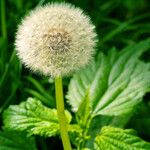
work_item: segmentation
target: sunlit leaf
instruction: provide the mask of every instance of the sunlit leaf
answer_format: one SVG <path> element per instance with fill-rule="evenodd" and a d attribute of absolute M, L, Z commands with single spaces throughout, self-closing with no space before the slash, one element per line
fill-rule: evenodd
<path fill-rule="evenodd" d="M 145 40 L 139 43 L 131 45 L 125 48 L 120 52 L 118 52 L 114 49 L 111 50 L 107 56 L 101 53 L 96 61 L 91 63 L 88 68 L 74 75 L 74 76 L 71 80 L 67 97 L 68 101 L 71 105 L 73 110 L 77 111 L 80 105 L 84 99 L 88 92 L 90 102 L 92 109 L 93 114 L 97 115 L 101 114 L 102 115 L 111 115 L 109 116 L 117 115 L 115 116 L 130 113 L 134 108 L 142 99 L 145 93 L 150 90 L 150 72 L 149 67 L 150 69 L 150 64 L 148 63 L 142 62 L 139 58 L 142 54 L 150 48 L 150 39 Z"/>
<path fill-rule="evenodd" d="M 144 141 L 140 138 L 139 138 L 134 130 L 127 129 L 125 130 L 118 128 L 117 128 L 106 126 L 107 127 L 103 127 L 99 135 L 96 137 L 95 142 L 95 150 L 128 150 L 149 150 L 150 148 L 150 143 Z"/>
<path fill-rule="evenodd" d="M 59 126 L 57 113 L 56 109 L 51 109 L 46 107 L 38 100 L 31 98 L 30 98 L 25 102 L 23 102 L 19 105 L 11 105 L 6 111 L 5 109 L 4 116 L 3 114 L 5 128 L 11 129 L 14 130 L 27 131 L 30 135 L 34 134 L 36 135 L 40 135 L 48 137 L 53 136 L 59 133 Z M 71 120 L 71 116 L 69 112 L 67 111 L 66 110 L 66 115 L 68 122 L 68 124 Z"/>

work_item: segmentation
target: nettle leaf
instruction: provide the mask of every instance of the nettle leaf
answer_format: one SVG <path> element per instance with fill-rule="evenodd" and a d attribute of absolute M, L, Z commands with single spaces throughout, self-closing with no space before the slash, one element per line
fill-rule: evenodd
<path fill-rule="evenodd" d="M 150 143 L 143 141 L 141 138 L 137 137 L 136 132 L 134 130 L 128 129 L 124 130 L 119 128 L 117 128 L 106 126 L 107 127 L 103 127 L 99 135 L 96 137 L 95 142 L 95 150 L 107 150 L 105 149 L 114 150 L 149 150 L 150 148 Z"/>
<path fill-rule="evenodd" d="M 35 139 L 32 137 L 27 137 L 27 135 L 26 134 L 22 132 L 12 131 L 7 131 L 3 130 L 5 131 L 0 131 L 0 150 L 37 150 L 35 142 Z"/>
<path fill-rule="evenodd" d="M 90 137 L 86 142 L 86 146 L 92 149 L 93 149 L 94 145 L 94 142 L 95 138 L 100 131 L 102 127 L 107 126 L 113 126 L 119 128 L 123 128 L 128 120 L 129 117 L 131 117 L 131 114 L 123 116 L 122 115 L 120 116 L 103 116 L 99 115 L 93 118 L 90 125 L 88 129 L 88 134 Z"/>
<path fill-rule="evenodd" d="M 10 106 L 7 110 L 6 109 L 3 116 L 4 120 L 4 124 L 5 128 L 16 130 L 24 131 L 24 130 L 28 132 L 31 136 L 32 134 L 39 135 L 40 135 L 48 137 L 53 136 L 59 133 L 59 126 L 57 113 L 56 109 L 51 109 L 46 107 L 38 100 L 31 98 L 27 98 L 29 99 L 25 102 L 23 102 L 19 105 L 14 105 Z M 66 116 L 68 120 L 68 124 L 71 120 L 71 116 L 69 112 L 67 110 L 66 112 Z"/>
<path fill-rule="evenodd" d="M 79 125 L 83 127 L 84 128 L 85 128 L 87 124 L 87 120 L 89 119 L 91 111 L 90 102 L 88 96 L 89 95 L 85 96 L 85 100 L 83 100 L 79 107 L 79 108 L 76 114 L 76 119 Z"/>
<path fill-rule="evenodd" d="M 82 135 L 83 130 L 81 129 L 79 125 L 75 124 L 70 125 L 68 127 L 69 135 L 71 142 L 73 145 L 78 146 L 79 142 L 79 140 Z"/>
<path fill-rule="evenodd" d="M 107 56 L 101 53 L 96 61 L 91 63 L 87 68 L 78 73 L 73 76 L 69 85 L 69 89 L 67 97 L 68 101 L 71 105 L 73 109 L 73 111 L 77 111 L 80 105 L 85 98 L 85 97 L 88 92 L 90 102 L 92 109 L 93 114 L 98 115 L 105 115 L 116 116 L 128 113 L 132 111 L 134 107 L 141 101 L 145 93 L 150 90 L 150 64 L 148 63 L 142 62 L 139 58 L 142 54 L 150 48 L 150 39 L 148 39 L 136 44 L 131 45 L 125 48 L 120 52 L 118 52 L 113 48 Z"/>

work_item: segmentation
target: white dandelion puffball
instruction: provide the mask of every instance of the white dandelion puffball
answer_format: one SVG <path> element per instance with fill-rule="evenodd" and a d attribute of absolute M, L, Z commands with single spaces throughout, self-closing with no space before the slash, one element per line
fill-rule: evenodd
<path fill-rule="evenodd" d="M 75 7 L 70 4 L 64 3 L 53 3 L 55 4 L 50 4 L 37 8 L 30 13 L 22 22 L 17 32 L 15 45 L 16 45 L 17 54 L 24 64 L 33 71 L 38 72 L 47 76 L 52 76 L 52 77 L 69 75 L 80 68 L 84 67 L 90 60 L 93 54 L 96 43 L 96 34 L 94 31 L 94 27 L 91 22 L 88 16 L 85 15 L 81 9 Z"/>

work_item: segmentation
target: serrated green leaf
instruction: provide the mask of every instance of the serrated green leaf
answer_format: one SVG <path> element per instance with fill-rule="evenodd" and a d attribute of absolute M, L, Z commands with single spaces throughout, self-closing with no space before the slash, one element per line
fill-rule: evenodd
<path fill-rule="evenodd" d="M 90 125 L 88 129 L 88 135 L 90 135 L 90 137 L 86 142 L 86 146 L 89 148 L 93 149 L 94 145 L 94 141 L 96 136 L 100 131 L 102 127 L 107 126 L 112 126 L 120 128 L 123 128 L 126 124 L 128 120 L 129 117 L 131 117 L 131 114 L 129 115 L 130 114 L 123 116 L 104 116 L 98 115 L 100 116 L 95 116 L 92 120 Z"/>
<path fill-rule="evenodd" d="M 90 115 L 91 111 L 90 102 L 87 94 L 85 97 L 85 100 L 83 100 L 79 107 L 79 108 L 76 114 L 76 119 L 79 125 L 80 124 L 84 129 L 87 123 L 87 121 Z"/>
<path fill-rule="evenodd" d="M 77 111 L 79 106 L 82 102 L 82 100 L 84 100 L 85 95 L 86 91 L 88 88 L 93 79 L 94 74 L 95 76 L 96 71 L 96 67 L 95 62 L 91 62 L 91 65 L 90 63 L 88 69 L 86 69 L 82 70 L 79 74 L 75 74 L 71 80 L 70 84 L 69 85 L 69 90 L 67 96 L 66 96 L 69 101 L 68 101 L 72 106 L 73 111 Z"/>
<path fill-rule="evenodd" d="M 6 111 L 5 109 L 3 117 L 4 119 L 4 124 L 5 128 L 11 129 L 14 130 L 27 131 L 30 135 L 34 134 L 36 135 L 40 135 L 48 137 L 53 136 L 59 133 L 59 126 L 57 113 L 56 109 L 51 109 L 46 107 L 38 100 L 31 98 L 27 98 L 29 99 L 25 102 L 23 102 L 19 105 L 14 105 L 10 106 Z M 68 124 L 71 120 L 71 116 L 69 112 L 67 111 L 66 110 L 66 115 L 68 122 Z"/>
<path fill-rule="evenodd" d="M 150 148 L 150 143 L 144 141 L 140 138 L 139 138 L 134 130 L 127 129 L 125 130 L 118 128 L 111 127 L 109 126 L 105 126 L 107 127 L 103 127 L 99 135 L 96 137 L 95 142 L 95 150 L 128 150 L 149 150 Z"/>
<path fill-rule="evenodd" d="M 36 146 L 35 141 L 33 137 L 27 137 L 27 135 L 26 134 L 22 132 L 12 131 L 0 131 L 0 150 L 36 150 Z"/>
<path fill-rule="evenodd" d="M 72 144 L 76 145 L 77 147 L 79 144 L 79 137 L 83 136 L 82 135 L 83 130 L 82 130 L 78 124 L 73 124 L 68 126 L 69 136 Z"/>
<path fill-rule="evenodd" d="M 88 91 L 89 97 L 93 113 L 93 114 L 97 115 L 101 114 L 102 115 L 108 115 L 112 116 L 114 115 L 118 116 L 119 115 L 126 114 L 132 111 L 135 106 L 141 101 L 145 93 L 150 90 L 150 64 L 140 61 L 139 58 L 142 54 L 150 48 L 150 39 L 141 42 L 137 44 L 131 45 L 124 49 L 120 52 L 116 52 L 113 48 L 107 56 L 101 53 L 100 53 L 99 57 L 97 61 L 91 63 L 88 68 L 74 75 L 70 82 L 68 95 L 67 96 L 68 101 L 71 105 L 74 111 L 77 111 L 85 96 Z"/>

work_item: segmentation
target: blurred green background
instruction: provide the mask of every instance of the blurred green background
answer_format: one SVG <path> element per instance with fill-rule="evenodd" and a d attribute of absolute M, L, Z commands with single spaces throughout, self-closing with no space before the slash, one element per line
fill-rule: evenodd
<path fill-rule="evenodd" d="M 32 9 L 38 6 L 55 1 L 45 0 L 0 0 L 0 125 L 2 128 L 2 114 L 5 109 L 11 104 L 17 104 L 25 100 L 29 97 L 36 97 L 42 101 L 46 105 L 50 107 L 55 107 L 55 101 L 53 80 L 44 77 L 38 76 L 34 74 L 28 70 L 24 68 L 19 61 L 16 55 L 14 43 L 17 27 L 23 17 Z M 101 50 L 107 53 L 111 47 L 115 46 L 119 50 L 125 46 L 139 41 L 145 39 L 150 36 L 150 0 L 67 0 L 64 2 L 69 2 L 81 8 L 90 16 L 93 23 L 96 27 L 96 32 L 98 33 L 99 43 L 98 41 L 97 51 Z M 139 110 L 141 111 L 137 111 L 125 127 L 132 128 L 136 129 L 142 138 L 150 142 L 150 97 L 148 92 L 144 98 L 144 102 L 140 105 Z M 40 150 L 45 144 L 45 149 L 50 144 L 52 149 L 55 149 L 55 146 L 61 145 L 59 138 L 49 138 L 45 140 L 41 137 L 37 137 L 37 144 Z M 150 52 L 146 52 L 141 58 L 145 61 L 150 61 Z M 69 79 L 64 79 L 64 91 L 67 92 L 67 86 L 69 82 Z M 63 0 L 56 0 L 57 2 L 61 2 Z M 70 107 L 66 104 L 68 108 Z"/>

